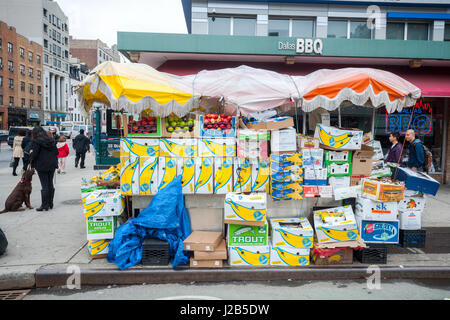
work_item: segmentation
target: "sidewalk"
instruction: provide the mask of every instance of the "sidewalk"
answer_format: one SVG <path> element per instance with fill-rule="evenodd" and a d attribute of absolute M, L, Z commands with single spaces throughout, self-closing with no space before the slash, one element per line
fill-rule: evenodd
<path fill-rule="evenodd" d="M 56 286 L 65 285 L 67 280 L 74 272 L 73 266 L 80 268 L 82 285 L 96 285 L 212 281 L 270 280 L 281 279 L 352 279 L 367 277 L 367 266 L 356 262 L 352 265 L 322 266 L 313 265 L 301 268 L 284 268 L 276 267 L 252 268 L 194 269 L 183 267 L 175 270 L 170 267 L 144 267 L 139 265 L 120 272 L 115 264 L 108 263 L 105 259 L 91 259 L 88 253 L 84 218 L 81 210 L 80 189 L 80 177 L 91 177 L 96 173 L 93 169 L 94 154 L 87 154 L 86 169 L 73 168 L 74 158 L 72 153 L 67 160 L 67 175 L 56 175 L 55 209 L 39 213 L 33 209 L 20 212 L 11 212 L 0 215 L 0 226 L 7 236 L 9 244 L 7 251 L 0 259 L 0 290 Z M 388 263 L 381 266 L 382 276 L 388 278 L 450 278 L 450 253 L 427 253 L 423 250 L 399 248 L 402 253 L 388 253 Z M 423 227 L 450 227 L 450 186 L 443 185 L 436 197 L 429 196 L 426 210 L 423 215 Z M 11 176 L 11 170 L 5 162 L 0 170 L 0 205 L 2 210 L 4 201 L 20 178 Z M 33 178 L 32 207 L 40 206 L 40 184 L 36 174 Z"/>

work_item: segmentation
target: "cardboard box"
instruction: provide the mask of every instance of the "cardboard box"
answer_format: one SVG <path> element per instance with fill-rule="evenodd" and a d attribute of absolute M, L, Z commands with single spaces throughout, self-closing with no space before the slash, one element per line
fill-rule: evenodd
<path fill-rule="evenodd" d="M 214 158 L 214 194 L 224 194 L 233 191 L 233 158 L 229 157 L 225 158 Z"/>
<path fill-rule="evenodd" d="M 196 231 L 193 231 L 183 242 L 184 247 L 183 250 L 188 251 L 215 251 L 218 246 L 223 239 L 221 232 Z"/>
<path fill-rule="evenodd" d="M 348 162 L 333 162 L 331 163 L 327 163 L 327 176 L 330 177 L 334 177 L 351 176 L 352 174 L 352 164 Z"/>
<path fill-rule="evenodd" d="M 228 224 L 227 243 L 228 246 L 263 246 L 268 245 L 268 234 L 269 234 L 267 221 L 263 226 L 249 226 L 233 224 Z"/>
<path fill-rule="evenodd" d="M 367 145 L 362 145 L 361 150 L 353 151 L 352 164 L 352 175 L 357 176 L 370 176 L 372 172 L 373 163 L 373 159 L 374 153 L 373 148 Z"/>
<path fill-rule="evenodd" d="M 271 131 L 271 153 L 276 153 L 297 152 L 297 134 L 295 128 L 286 128 L 286 129 Z"/>
<path fill-rule="evenodd" d="M 311 259 L 315 265 L 325 265 L 346 264 L 353 264 L 353 249 L 346 247 L 336 247 L 338 248 L 315 249 L 311 251 Z"/>
<path fill-rule="evenodd" d="M 240 246 L 228 247 L 228 262 L 230 266 L 265 266 L 269 265 L 270 261 L 270 246 L 268 245 L 266 246 Z"/>
<path fill-rule="evenodd" d="M 198 157 L 199 158 L 195 158 L 195 194 L 212 194 L 214 189 L 214 174 L 213 176 L 214 167 L 213 158 L 207 157 L 202 158 Z"/>
<path fill-rule="evenodd" d="M 350 177 L 348 176 L 345 176 L 341 177 L 329 177 L 328 182 L 329 180 L 329 184 L 333 187 L 333 190 L 341 188 L 345 188 L 350 186 Z"/>
<path fill-rule="evenodd" d="M 318 243 L 324 243 L 344 241 L 354 240 L 358 238 L 359 236 L 356 220 L 351 206 L 342 206 L 333 208 L 313 211 L 314 226 L 316 233 Z"/>
<path fill-rule="evenodd" d="M 120 157 L 159 157 L 160 145 L 159 139 L 155 138 L 151 139 L 152 138 L 120 138 Z"/>
<path fill-rule="evenodd" d="M 300 248 L 311 248 L 313 244 L 314 231 L 309 221 L 304 217 L 299 218 L 284 218 L 272 219 L 270 220 L 271 232 L 271 239 L 273 246 L 278 247 L 284 247 L 284 246 Z"/>
<path fill-rule="evenodd" d="M 404 185 L 397 183 L 393 183 L 389 181 L 385 181 L 376 179 L 370 179 L 366 178 L 362 180 L 362 196 L 369 199 L 377 201 L 400 201 L 404 199 L 404 192 L 405 188 Z"/>
<path fill-rule="evenodd" d="M 328 185 L 324 186 L 318 186 L 318 188 L 319 196 L 323 198 L 332 198 L 334 197 L 333 193 L 333 189 L 332 186 Z"/>
<path fill-rule="evenodd" d="M 190 138 L 199 137 L 199 116 L 194 114 L 187 114 L 188 120 L 192 119 L 194 122 L 194 126 L 192 131 L 186 130 L 187 131 L 178 130 L 169 132 L 167 128 L 165 118 L 162 122 L 162 137 L 167 138 L 185 138 L 189 139 Z"/>
<path fill-rule="evenodd" d="M 158 177 L 158 157 L 141 157 L 139 163 L 139 187 L 140 195 L 153 195 L 157 193 L 159 184 Z"/>
<path fill-rule="evenodd" d="M 225 198 L 224 211 L 224 223 L 245 225 L 264 226 L 266 219 L 267 201 L 267 197 L 265 193 L 238 194 L 239 193 L 228 193 Z"/>
<path fill-rule="evenodd" d="M 238 131 L 237 148 L 237 156 L 241 158 L 268 158 L 269 154 L 270 132 L 266 131 L 240 130 Z"/>
<path fill-rule="evenodd" d="M 417 210 L 407 210 L 405 211 L 399 211 L 399 228 L 405 230 L 418 230 L 422 228 L 421 220 L 422 212 Z"/>
<path fill-rule="evenodd" d="M 400 181 L 404 181 L 406 188 L 411 190 L 418 191 L 422 192 L 427 194 L 436 195 L 437 192 L 440 186 L 439 182 L 434 179 L 427 174 L 420 172 L 416 172 L 408 168 L 401 168 L 392 170 L 392 177 L 396 177 L 396 179 Z"/>
<path fill-rule="evenodd" d="M 351 186 L 361 185 L 362 183 L 361 182 L 362 178 L 367 178 L 364 176 L 351 176 L 350 179 L 350 186 Z"/>
<path fill-rule="evenodd" d="M 307 148 L 309 149 L 304 149 L 302 150 L 303 156 L 303 163 L 304 167 L 307 167 L 322 168 L 323 166 L 324 150 L 319 148 Z"/>
<path fill-rule="evenodd" d="M 425 208 L 426 202 L 426 196 L 424 195 L 417 195 L 407 196 L 405 191 L 405 196 L 403 200 L 398 203 L 398 210 L 401 211 L 412 211 L 410 210 L 422 212 Z"/>
<path fill-rule="evenodd" d="M 299 149 L 304 152 L 304 149 L 319 149 L 319 139 L 314 137 L 299 135 L 298 140 Z"/>
<path fill-rule="evenodd" d="M 393 221 L 397 220 L 397 218 L 399 207 L 398 202 L 379 202 L 368 199 L 361 197 L 357 197 L 355 205 L 355 214 L 360 217 L 364 219 L 374 220 L 381 221 Z"/>
<path fill-rule="evenodd" d="M 180 139 L 164 138 L 160 138 L 160 157 L 198 157 L 198 150 L 197 139 Z"/>
<path fill-rule="evenodd" d="M 223 266 L 223 262 L 221 259 L 205 260 L 196 260 L 195 258 L 191 257 L 190 260 L 190 268 L 222 268 Z"/>
<path fill-rule="evenodd" d="M 234 158 L 233 175 L 233 192 L 251 192 L 252 188 L 252 164 L 250 158 Z"/>
<path fill-rule="evenodd" d="M 372 170 L 371 176 L 377 178 L 387 177 L 391 177 L 391 169 L 389 167 L 385 167 L 380 169 Z"/>
<path fill-rule="evenodd" d="M 357 150 L 361 149 L 363 133 L 363 131 L 356 129 L 341 128 L 321 125 L 322 124 L 317 124 L 314 137 L 319 138 L 320 143 L 320 147 L 325 149 L 332 150 Z"/>
<path fill-rule="evenodd" d="M 177 173 L 182 176 L 182 184 L 183 194 L 194 194 L 195 190 L 195 158 L 176 158 L 177 162 Z"/>
<path fill-rule="evenodd" d="M 304 179 L 307 180 L 327 180 L 327 168 L 317 167 L 319 168 L 306 167 L 305 165 L 304 170 Z"/>
<path fill-rule="evenodd" d="M 122 214 L 125 206 L 125 202 L 123 197 L 120 191 L 116 189 L 100 189 L 92 192 L 87 196 L 83 205 L 83 211 L 85 218 L 92 217 L 118 216 Z"/>
<path fill-rule="evenodd" d="M 334 200 L 341 200 L 351 198 L 356 198 L 360 196 L 362 191 L 362 186 L 360 185 L 355 185 L 357 186 L 353 186 L 341 188 L 337 188 L 333 190 L 334 194 Z"/>
<path fill-rule="evenodd" d="M 252 182 L 252 192 L 262 192 L 269 193 L 269 187 L 270 165 L 270 159 L 253 159 L 252 164 L 252 174 L 251 178 Z"/>
<path fill-rule="evenodd" d="M 203 138 L 198 140 L 198 157 L 236 157 L 236 138 Z"/>
<path fill-rule="evenodd" d="M 250 122 L 245 125 L 247 129 L 256 130 L 278 130 L 294 126 L 294 122 L 292 117 L 280 117 L 276 118 L 273 118 L 260 121 L 256 122 Z"/>
<path fill-rule="evenodd" d="M 92 240 L 113 239 L 117 228 L 117 216 L 107 216 L 97 217 L 93 216 L 95 217 L 90 217 L 86 218 L 86 226 L 87 240 Z"/>
<path fill-rule="evenodd" d="M 145 128 L 140 126 L 137 131 L 133 129 L 133 124 L 128 124 L 128 118 L 127 120 L 125 116 L 124 127 L 124 132 L 126 137 L 144 137 L 142 138 L 149 137 L 161 137 L 162 133 L 162 128 L 161 117 L 156 117 L 156 132 L 152 133 L 144 133 Z M 129 125 L 131 126 L 129 130 Z M 155 155 L 150 155 L 153 156 L 157 156 Z"/>
<path fill-rule="evenodd" d="M 232 117 L 232 123 L 231 121 L 232 128 L 228 129 L 220 130 L 212 129 L 208 129 L 204 127 L 204 117 L 203 115 L 199 115 L 199 137 L 204 138 L 235 138 L 236 136 L 236 126 L 237 122 L 236 117 Z"/>
<path fill-rule="evenodd" d="M 358 228 L 360 231 L 360 235 L 363 240 L 367 243 L 376 243 L 391 244 L 395 244 L 399 242 L 399 220 L 391 221 L 377 221 L 373 220 L 363 219 L 358 216 L 356 218 L 358 222 Z"/>
<path fill-rule="evenodd" d="M 306 186 L 306 184 L 303 188 L 303 197 L 306 198 L 313 198 L 319 196 L 319 186 Z"/>
<path fill-rule="evenodd" d="M 383 160 L 384 158 L 384 156 L 380 141 L 374 140 L 371 141 L 367 143 L 367 145 L 373 148 L 374 153 L 373 158 L 373 160 Z"/>
<path fill-rule="evenodd" d="M 139 176 L 140 172 L 139 165 L 139 157 L 131 156 L 133 157 L 121 157 L 120 176 L 120 190 L 123 195 L 140 195 L 139 184 Z"/>
<path fill-rule="evenodd" d="M 165 188 L 177 175 L 177 158 L 173 157 L 159 157 L 158 162 L 158 191 L 159 191 Z"/>
<path fill-rule="evenodd" d="M 109 239 L 102 239 L 98 240 L 89 240 L 88 243 L 88 249 L 89 253 L 91 256 L 93 258 L 101 256 L 103 257 L 107 255 L 108 251 L 108 246 L 111 240 Z"/>
<path fill-rule="evenodd" d="M 325 150 L 325 161 L 328 162 L 351 162 L 352 160 L 352 151 L 341 151 Z"/>
<path fill-rule="evenodd" d="M 305 266 L 310 264 L 310 248 L 300 248 L 276 246 L 271 246 L 270 251 L 270 265 L 293 266 Z"/>
<path fill-rule="evenodd" d="M 216 248 L 215 251 L 194 251 L 193 259 L 197 260 L 226 260 L 228 256 L 227 255 L 227 250 L 226 241 L 223 239 Z"/>
<path fill-rule="evenodd" d="M 313 180 L 307 180 L 305 179 L 303 183 L 305 187 L 306 186 L 325 186 L 327 185 L 327 181 L 326 179 L 322 180 L 317 180 L 319 179 Z"/>

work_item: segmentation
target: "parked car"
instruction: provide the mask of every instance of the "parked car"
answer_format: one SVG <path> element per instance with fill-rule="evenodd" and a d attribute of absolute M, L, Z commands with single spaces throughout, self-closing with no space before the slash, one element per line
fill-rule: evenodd
<path fill-rule="evenodd" d="M 9 133 L 9 131 L 7 130 L 0 130 L 0 143 L 4 141 L 7 141 Z"/>
<path fill-rule="evenodd" d="M 34 129 L 31 127 L 21 126 L 17 126 L 15 127 L 10 127 L 8 134 L 7 142 L 10 147 L 13 147 L 13 142 L 14 138 L 18 133 L 21 129 L 30 130 Z"/>

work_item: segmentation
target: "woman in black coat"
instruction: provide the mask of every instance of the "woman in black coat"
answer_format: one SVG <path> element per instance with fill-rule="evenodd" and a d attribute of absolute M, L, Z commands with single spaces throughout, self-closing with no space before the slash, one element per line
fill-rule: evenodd
<path fill-rule="evenodd" d="M 35 210 L 40 211 L 47 210 L 53 208 L 53 201 L 55 189 L 54 188 L 53 181 L 54 173 L 58 166 L 58 162 L 57 158 L 58 152 L 56 145 L 56 141 L 54 139 L 50 138 L 46 131 L 41 127 L 35 127 L 32 131 L 32 150 L 30 158 L 31 162 L 31 167 L 37 171 L 40 181 L 42 189 L 41 194 L 42 203 L 40 207 Z"/>

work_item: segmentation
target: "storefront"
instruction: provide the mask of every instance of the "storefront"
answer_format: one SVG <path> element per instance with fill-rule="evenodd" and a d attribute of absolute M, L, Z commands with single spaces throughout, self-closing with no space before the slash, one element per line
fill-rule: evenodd
<path fill-rule="evenodd" d="M 28 117 L 28 125 L 35 126 L 37 126 L 41 124 L 43 117 L 43 113 L 35 110 L 29 110 Z"/>
<path fill-rule="evenodd" d="M 50 121 L 46 121 L 46 124 L 57 124 L 57 125 L 61 123 L 61 122 L 66 120 L 66 118 L 67 114 L 63 113 L 51 113 L 51 119 Z"/>
<path fill-rule="evenodd" d="M 0 130 L 8 130 L 8 108 L 6 107 L 0 107 Z"/>
<path fill-rule="evenodd" d="M 27 110 L 23 108 L 9 107 L 8 108 L 8 125 L 9 127 L 16 126 L 26 126 L 27 124 Z"/>

